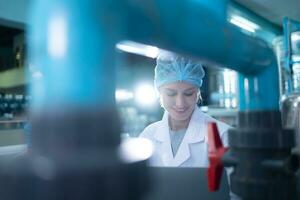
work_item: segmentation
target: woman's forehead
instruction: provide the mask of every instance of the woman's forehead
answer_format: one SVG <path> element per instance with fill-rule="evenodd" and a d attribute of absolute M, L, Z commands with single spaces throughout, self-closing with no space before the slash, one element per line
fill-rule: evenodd
<path fill-rule="evenodd" d="M 175 82 L 173 83 L 166 84 L 162 86 L 161 85 L 161 89 L 168 90 L 172 90 L 181 91 L 190 90 L 197 89 L 197 87 L 191 84 L 184 82 Z"/>

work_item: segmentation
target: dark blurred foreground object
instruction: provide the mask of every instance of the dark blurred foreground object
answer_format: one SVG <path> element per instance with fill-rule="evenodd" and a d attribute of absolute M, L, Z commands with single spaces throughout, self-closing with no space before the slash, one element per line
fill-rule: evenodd
<path fill-rule="evenodd" d="M 55 0 L 48 1 L 42 0 L 35 0 L 30 3 L 31 10 L 28 21 L 30 25 L 27 30 L 28 58 L 28 75 L 31 79 L 29 90 L 32 100 L 30 104 L 31 143 L 28 149 L 28 153 L 9 162 L 0 163 L 0 199 L 11 200 L 23 199 L 28 200 L 52 200 L 113 199 L 131 200 L 140 199 L 147 189 L 148 179 L 146 162 L 147 158 L 134 158 L 128 153 L 124 153 L 120 141 L 120 121 L 116 112 L 115 99 L 115 45 L 117 41 L 119 30 L 113 31 L 109 27 L 119 27 L 123 20 L 119 16 L 124 7 L 114 2 L 109 1 Z M 9 109 L 17 109 L 16 103 Z"/>
<path fill-rule="evenodd" d="M 146 192 L 149 184 L 148 177 L 148 171 L 146 167 L 146 160 L 138 160 L 130 162 L 122 157 L 120 151 L 120 140 L 117 133 L 119 133 L 119 125 L 118 118 L 115 113 L 110 110 L 101 112 L 97 111 L 72 111 L 60 113 L 58 112 L 50 112 L 42 116 L 35 116 L 32 121 L 32 145 L 29 149 L 29 153 L 19 156 L 9 162 L 1 161 L 0 166 L 0 199 L 11 200 L 16 200 L 20 199 L 29 200 L 57 200 L 108 199 L 140 199 Z M 96 122 L 103 122 L 100 124 Z"/>
<path fill-rule="evenodd" d="M 218 191 L 214 192 L 209 192 L 209 187 L 207 183 L 207 168 L 189 168 L 167 167 L 151 167 L 150 172 L 152 179 L 151 192 L 147 195 L 142 200 L 199 200 L 203 199 L 206 200 L 229 200 L 229 187 L 227 178 L 226 173 L 223 173 Z"/>
<path fill-rule="evenodd" d="M 264 200 L 268 199 L 277 200 L 293 200 L 297 199 L 296 195 L 297 185 L 297 178 L 295 173 L 298 168 L 298 157 L 292 154 L 292 149 L 294 146 L 294 131 L 291 129 L 284 129 L 281 124 L 281 115 L 279 111 L 253 111 L 249 112 L 240 112 L 238 118 L 238 128 L 229 130 L 229 144 L 230 148 L 227 154 L 223 158 L 223 164 L 226 166 L 233 166 L 235 169 L 230 178 L 232 191 L 238 195 L 244 200 Z"/>

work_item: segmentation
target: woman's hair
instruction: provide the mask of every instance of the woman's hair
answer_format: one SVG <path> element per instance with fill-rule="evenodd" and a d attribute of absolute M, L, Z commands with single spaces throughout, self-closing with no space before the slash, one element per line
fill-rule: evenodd
<path fill-rule="evenodd" d="M 197 95 L 197 103 L 196 103 L 198 107 L 200 107 L 202 103 L 202 100 L 201 91 L 199 88 Z"/>
<path fill-rule="evenodd" d="M 198 62 L 191 59 L 189 59 L 176 55 L 166 54 L 168 55 L 159 55 L 157 58 L 155 70 L 154 84 L 156 89 L 157 89 L 163 85 L 179 81 L 183 81 L 193 85 L 197 87 L 198 88 L 200 88 L 202 84 L 202 80 L 205 74 L 201 63 Z"/>

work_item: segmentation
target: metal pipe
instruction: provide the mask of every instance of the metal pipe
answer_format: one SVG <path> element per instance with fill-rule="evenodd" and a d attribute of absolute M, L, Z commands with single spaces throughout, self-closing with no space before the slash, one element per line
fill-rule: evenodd
<path fill-rule="evenodd" d="M 276 62 L 276 58 L 272 50 L 266 43 L 261 40 L 245 35 L 235 27 L 226 22 L 227 16 L 226 9 L 227 1 L 218 2 L 196 1 L 176 1 L 166 0 L 164 1 L 146 1 L 146 6 L 140 2 L 135 2 L 132 6 L 128 0 L 128 32 L 124 39 L 127 39 L 147 44 L 158 46 L 158 47 L 197 57 L 205 63 L 221 66 L 235 70 L 242 74 L 242 78 L 240 88 L 240 110 L 278 110 L 279 106 L 279 95 L 278 68 Z M 244 84 L 248 80 L 249 85 Z"/>
<path fill-rule="evenodd" d="M 104 147 L 116 147 L 119 141 L 114 138 L 119 130 L 113 129 L 114 123 L 97 123 L 99 118 L 108 116 L 113 120 L 115 115 L 110 116 L 110 110 L 115 110 L 114 99 L 114 78 L 115 68 L 113 60 L 115 59 L 114 46 L 120 40 L 130 40 L 152 45 L 187 55 L 198 57 L 204 62 L 230 68 L 236 70 L 242 74 L 240 78 L 240 111 L 249 111 L 242 113 L 246 122 L 240 125 L 241 132 L 234 138 L 229 139 L 236 143 L 237 157 L 237 172 L 244 176 L 253 173 L 257 170 L 257 163 L 248 158 L 262 158 L 261 153 L 254 150 L 252 145 L 256 145 L 255 141 L 259 141 L 262 146 L 271 138 L 275 142 L 269 149 L 283 151 L 282 157 L 288 157 L 293 141 L 287 141 L 284 149 L 280 144 L 284 135 L 284 131 L 273 134 L 273 130 L 281 129 L 278 116 L 279 96 L 278 70 L 274 54 L 270 47 L 263 41 L 245 35 L 236 28 L 226 23 L 227 16 L 226 7 L 229 1 L 186 0 L 188 1 L 158 0 L 135 1 L 129 0 L 84 1 L 80 0 L 48 1 L 39 0 L 32 18 L 33 24 L 29 32 L 31 68 L 41 74 L 44 78 L 35 80 L 31 89 L 33 96 L 33 113 L 36 117 L 33 124 L 39 129 L 33 129 L 33 136 L 40 139 L 41 143 L 33 143 L 39 153 L 43 152 L 49 156 L 57 155 L 63 158 L 65 153 L 73 154 L 92 146 L 99 151 Z M 257 131 L 265 119 L 271 120 L 267 137 Z M 78 122 L 85 118 L 89 128 L 86 135 L 76 129 Z M 265 189 L 260 186 L 263 195 L 274 192 L 267 183 Z M 247 136 L 252 134 L 252 124 L 257 125 L 253 140 L 248 140 Z M 67 138 L 66 143 L 61 142 L 57 143 L 65 152 L 56 150 L 55 142 Z M 243 167 L 244 159 L 252 163 L 250 168 Z M 112 143 L 103 144 L 102 138 L 111 138 Z M 249 145 L 245 147 L 240 145 L 241 141 L 249 141 Z M 294 178 L 281 174 L 283 180 Z M 240 180 L 236 179 L 233 185 L 238 186 Z M 243 134 L 245 126 L 250 134 Z M 255 110 L 263 110 L 262 114 L 253 112 Z M 51 109 L 60 113 L 57 121 L 56 112 L 51 111 Z M 261 169 L 261 173 L 269 174 L 265 169 Z M 104 124 L 107 128 L 98 132 Z M 276 117 L 276 124 L 272 120 L 272 116 Z M 47 141 L 51 141 L 52 146 L 48 146 Z M 266 159 L 274 155 L 267 154 Z M 84 138 L 84 145 L 79 141 Z M 39 138 L 43 129 L 44 135 Z M 246 148 L 248 154 L 243 154 Z M 257 174 L 256 180 L 261 180 Z"/>

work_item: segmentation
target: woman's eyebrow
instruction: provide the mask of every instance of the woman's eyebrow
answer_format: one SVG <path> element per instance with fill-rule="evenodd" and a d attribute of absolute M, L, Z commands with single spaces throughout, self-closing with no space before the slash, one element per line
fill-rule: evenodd
<path fill-rule="evenodd" d="M 197 89 L 193 87 L 192 88 L 188 88 L 183 91 L 192 91 Z"/>
<path fill-rule="evenodd" d="M 176 90 L 175 89 L 165 88 L 165 90 L 172 92 L 176 92 Z"/>

